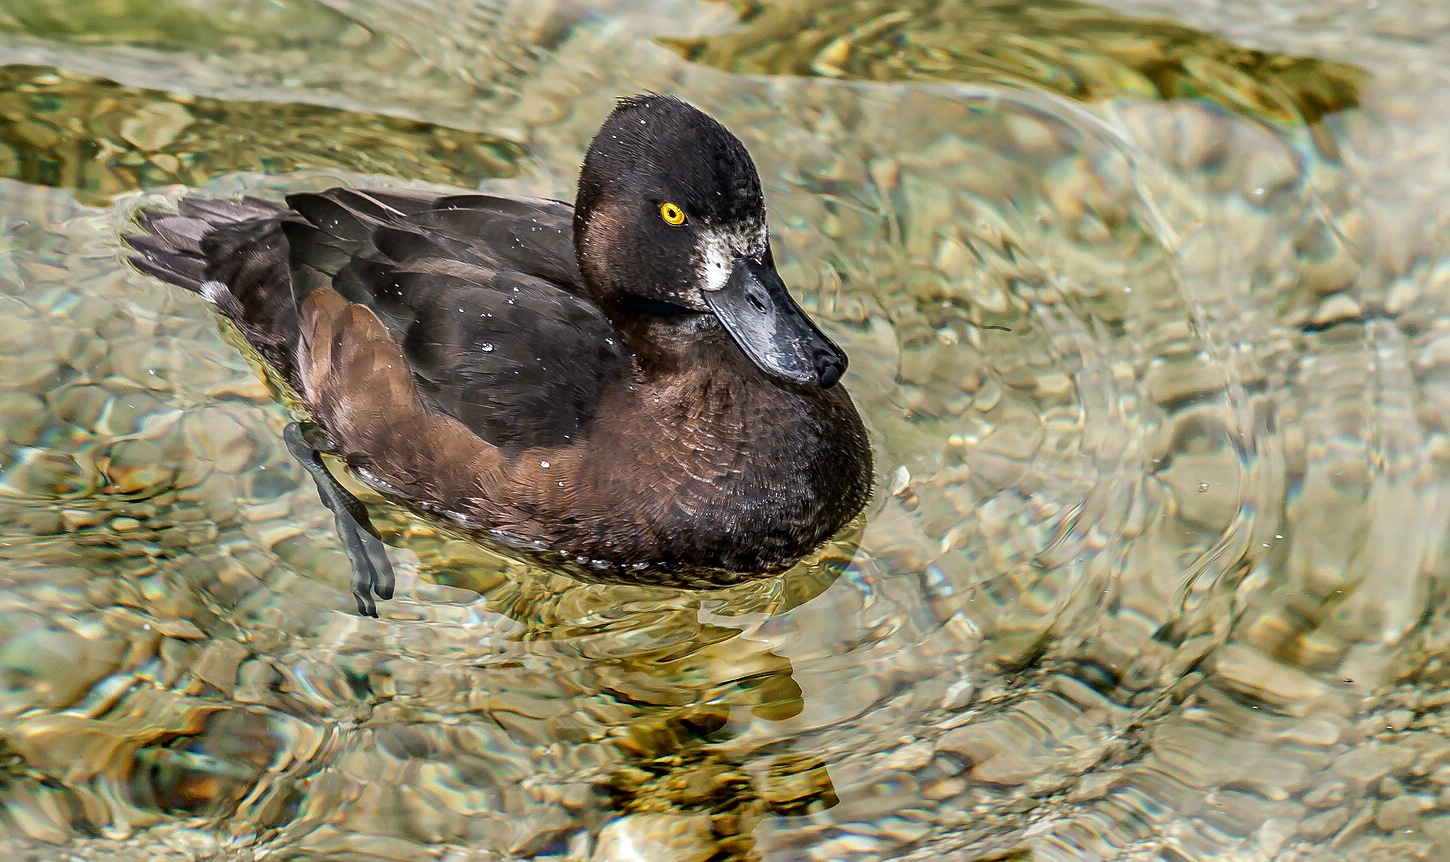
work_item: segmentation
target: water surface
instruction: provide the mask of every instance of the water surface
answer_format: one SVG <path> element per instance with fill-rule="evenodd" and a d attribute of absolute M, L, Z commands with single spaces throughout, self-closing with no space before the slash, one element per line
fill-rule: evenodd
<path fill-rule="evenodd" d="M 1450 855 L 1444 536 L 1450 516 L 1450 195 L 1445 71 L 1450 17 L 1413 3 L 1200 4 L 701 2 L 330 0 L 217 4 L 175 0 L 12 0 L 0 16 L 0 852 L 25 859 L 436 860 L 1399 860 Z M 128 270 L 120 241 L 138 210 L 189 195 L 271 194 L 343 184 L 468 187 L 569 198 L 582 151 L 615 96 L 648 88 L 681 94 L 737 130 L 761 166 L 785 280 L 853 359 L 847 382 L 871 429 L 879 470 L 877 495 L 857 528 L 787 575 L 711 594 L 583 585 L 466 544 L 387 506 L 375 507 L 401 578 L 379 621 L 356 616 L 328 510 L 279 440 L 287 418 L 197 298 Z"/>

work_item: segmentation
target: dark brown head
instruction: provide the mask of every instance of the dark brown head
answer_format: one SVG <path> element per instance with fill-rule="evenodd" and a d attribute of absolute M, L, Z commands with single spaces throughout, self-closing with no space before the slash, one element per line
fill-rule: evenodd
<path fill-rule="evenodd" d="M 719 122 L 678 99 L 651 93 L 622 100 L 594 138 L 583 163 L 576 203 L 574 233 L 578 261 L 589 286 L 609 314 L 672 318 L 683 324 L 672 331 L 704 338 L 721 327 L 759 368 L 773 377 L 802 385 L 833 386 L 846 368 L 846 355 L 821 332 L 794 301 L 774 268 L 767 227 L 764 199 L 757 171 L 742 143 Z"/>

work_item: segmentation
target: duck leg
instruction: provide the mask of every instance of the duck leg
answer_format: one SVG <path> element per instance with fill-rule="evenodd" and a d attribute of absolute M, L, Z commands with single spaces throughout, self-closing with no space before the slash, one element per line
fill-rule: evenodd
<path fill-rule="evenodd" d="M 333 513 L 338 534 L 351 565 L 351 583 L 359 614 L 376 618 L 377 614 L 373 595 L 386 600 L 393 597 L 395 577 L 383 545 L 361 501 L 344 488 L 328 470 L 317 450 L 306 441 L 299 423 L 293 422 L 286 426 L 283 435 L 290 452 L 312 476 L 322 501 Z"/>

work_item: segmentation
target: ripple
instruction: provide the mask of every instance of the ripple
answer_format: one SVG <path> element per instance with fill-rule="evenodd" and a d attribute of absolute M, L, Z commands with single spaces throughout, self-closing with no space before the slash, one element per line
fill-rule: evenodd
<path fill-rule="evenodd" d="M 121 192 L 181 182 L 196 183 L 225 172 L 264 166 L 269 173 L 284 174 L 300 169 L 336 169 L 469 186 L 480 177 L 516 174 L 522 153 L 515 141 L 384 113 L 339 110 L 315 105 L 264 101 L 227 101 L 140 88 L 45 67 L 11 65 L 0 68 L 0 87 L 11 96 L 0 108 L 7 131 L 0 134 L 0 175 L 43 185 L 75 189 L 84 202 L 102 202 Z M 73 137 L 77 126 L 85 130 L 83 138 Z"/>
<path fill-rule="evenodd" d="M 925 0 L 839 4 L 824 0 L 800 0 L 748 6 L 739 27 L 722 34 L 664 41 L 689 59 L 745 74 L 790 75 L 873 81 L 944 81 L 1019 85 L 1086 101 L 1125 97 L 1138 101 L 1197 97 L 1278 121 L 1314 124 L 1326 115 L 1355 107 L 1365 74 L 1357 67 L 1320 58 L 1270 53 L 1228 43 L 1212 35 L 1167 21 L 1136 17 L 1076 0 L 1048 0 L 1025 7 L 1018 3 Z"/>

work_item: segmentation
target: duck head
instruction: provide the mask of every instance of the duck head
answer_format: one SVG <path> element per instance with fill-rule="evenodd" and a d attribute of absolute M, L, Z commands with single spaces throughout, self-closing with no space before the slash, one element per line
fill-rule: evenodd
<path fill-rule="evenodd" d="M 839 380 L 847 365 L 846 355 L 821 332 L 790 295 L 775 268 L 767 228 L 764 199 L 757 171 L 743 144 L 719 122 L 678 99 L 651 93 L 621 100 L 592 141 L 582 167 L 574 218 L 575 251 L 586 282 L 608 314 L 647 317 L 699 335 L 721 327 L 756 366 L 772 377 L 797 384 L 830 387 Z"/>

